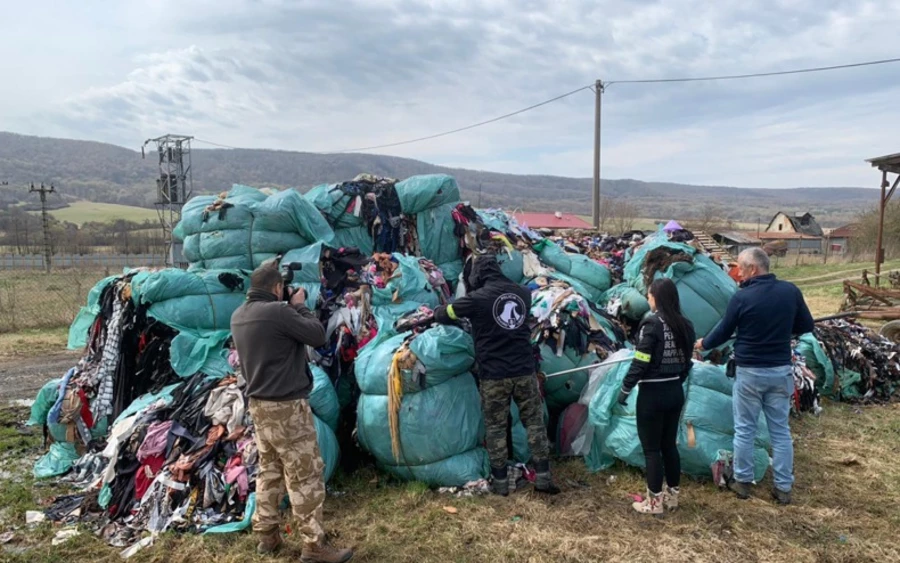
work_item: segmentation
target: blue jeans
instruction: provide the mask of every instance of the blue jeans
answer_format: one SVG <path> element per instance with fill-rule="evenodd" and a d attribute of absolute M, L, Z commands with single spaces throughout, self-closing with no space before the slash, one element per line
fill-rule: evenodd
<path fill-rule="evenodd" d="M 789 424 L 790 406 L 794 391 L 791 365 L 781 367 L 767 368 L 737 367 L 733 396 L 733 407 L 735 432 L 734 441 L 734 476 L 736 481 L 750 483 L 754 481 L 754 467 L 753 452 L 760 412 L 764 412 L 772 445 L 774 482 L 777 489 L 786 492 L 791 491 L 793 482 L 793 447 Z"/>

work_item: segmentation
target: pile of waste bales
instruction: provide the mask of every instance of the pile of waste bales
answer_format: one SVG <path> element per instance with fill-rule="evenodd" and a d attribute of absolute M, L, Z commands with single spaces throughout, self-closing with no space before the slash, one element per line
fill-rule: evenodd
<path fill-rule="evenodd" d="M 689 243 L 672 241 L 663 231 L 645 238 L 641 232 L 617 236 L 577 233 L 561 237 L 531 230 L 501 210 L 477 210 L 461 200 L 456 180 L 446 175 L 415 176 L 404 180 L 361 175 L 351 180 L 318 186 L 307 192 L 264 190 L 238 185 L 217 196 L 199 196 L 187 202 L 175 234 L 183 243 L 189 269 L 130 269 L 99 281 L 70 329 L 69 348 L 83 350 L 77 365 L 41 388 L 29 422 L 46 426 L 53 443 L 34 468 L 36 478 L 58 477 L 76 490 L 51 505 L 51 519 L 89 521 L 111 545 L 130 546 L 148 531 L 153 535 L 167 531 L 214 533 L 246 529 L 253 511 L 258 458 L 238 356 L 231 341 L 230 317 L 245 299 L 252 270 L 270 259 L 295 270 L 293 285 L 307 290 L 307 302 L 325 329 L 326 344 L 309 352 L 315 384 L 310 398 L 327 479 L 370 462 L 396 480 L 416 480 L 443 487 L 465 487 L 489 476 L 473 341 L 464 322 L 459 327 L 435 326 L 432 310 L 467 293 L 470 266 L 480 255 L 495 255 L 505 276 L 533 292 L 529 327 L 549 425 L 562 455 L 583 455 L 592 470 L 608 467 L 615 458 L 640 467 L 643 462 L 634 422 L 634 396 L 624 408 L 614 401 L 629 364 L 635 327 L 648 312 L 647 287 L 658 276 L 675 280 L 684 310 L 701 336 L 716 326 L 737 286 L 710 258 Z M 816 389 L 840 389 L 839 397 L 889 397 L 900 369 L 883 345 L 854 334 L 853 346 L 840 346 L 834 324 L 797 342 L 798 376 L 817 380 L 795 405 L 799 413 L 818 408 Z M 715 364 L 697 362 L 684 387 L 687 399 L 679 441 L 687 473 L 709 476 L 727 462 L 733 430 L 730 381 Z M 531 454 L 515 403 L 510 412 L 511 463 L 528 463 Z M 757 442 L 757 472 L 765 471 L 765 434 Z M 873 381 L 870 369 L 886 374 Z"/>

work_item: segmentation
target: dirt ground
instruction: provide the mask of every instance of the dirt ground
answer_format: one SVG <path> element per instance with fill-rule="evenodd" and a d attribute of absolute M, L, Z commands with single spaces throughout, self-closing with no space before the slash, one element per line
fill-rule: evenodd
<path fill-rule="evenodd" d="M 67 370 L 73 366 L 79 357 L 79 353 L 66 351 L 47 354 L 36 357 L 11 357 L 0 359 L 0 396 L 5 402 L 21 400 L 33 399 L 37 391 L 49 380 L 63 376 Z"/>

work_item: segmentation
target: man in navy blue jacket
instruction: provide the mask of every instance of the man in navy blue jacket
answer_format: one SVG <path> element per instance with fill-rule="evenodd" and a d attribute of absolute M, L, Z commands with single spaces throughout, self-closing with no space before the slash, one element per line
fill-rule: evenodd
<path fill-rule="evenodd" d="M 772 442 L 774 479 L 773 498 L 780 504 L 790 504 L 793 479 L 793 447 L 789 425 L 790 404 L 794 393 L 791 342 L 793 336 L 814 331 L 813 320 L 800 290 L 791 283 L 778 280 L 769 271 L 769 258 L 763 250 L 755 248 L 744 251 L 737 259 L 743 280 L 742 289 L 731 298 L 724 317 L 711 333 L 696 342 L 697 350 L 709 350 L 722 345 L 737 333 L 734 348 L 736 367 L 736 379 L 733 392 L 734 432 L 734 482 L 731 487 L 739 498 L 749 498 L 751 485 L 754 479 L 753 448 L 760 412 L 764 412 Z"/>

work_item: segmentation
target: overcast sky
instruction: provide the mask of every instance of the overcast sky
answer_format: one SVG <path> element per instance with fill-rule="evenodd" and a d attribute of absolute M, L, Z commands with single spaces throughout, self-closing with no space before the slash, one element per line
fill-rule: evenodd
<path fill-rule="evenodd" d="M 232 146 L 309 151 L 333 151 L 389 143 L 436 133 L 513 111 L 601 79 L 605 81 L 761 72 L 899 57 L 900 3 L 896 0 L 783 0 L 779 1 L 641 0 L 482 0 L 276 1 L 226 0 L 4 1 L 0 62 L 0 131 L 95 140 L 136 148 L 147 138 L 173 131 Z M 863 159 L 900 151 L 900 64 L 743 81 L 642 85 L 611 85 L 603 99 L 603 177 L 756 187 L 831 186 L 877 186 L 880 179 Z M 415 158 L 439 164 L 494 171 L 587 177 L 592 174 L 593 94 L 586 91 L 502 122 L 444 138 L 372 152 Z"/>

